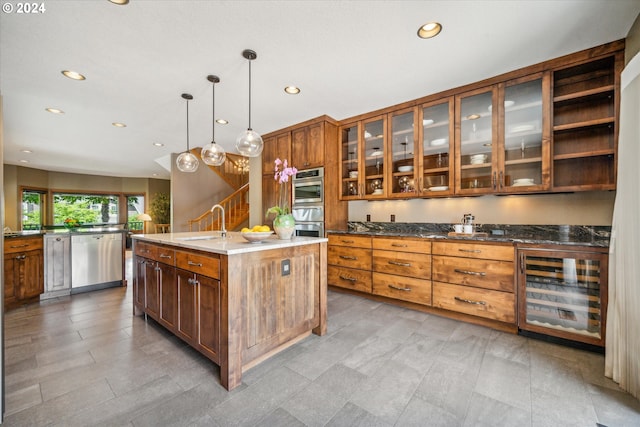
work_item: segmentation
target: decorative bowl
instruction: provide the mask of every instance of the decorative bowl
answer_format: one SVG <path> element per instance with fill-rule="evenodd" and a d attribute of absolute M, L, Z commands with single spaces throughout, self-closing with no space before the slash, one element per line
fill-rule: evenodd
<path fill-rule="evenodd" d="M 399 172 L 408 172 L 413 171 L 413 166 L 411 165 L 407 165 L 403 166 L 399 166 L 398 169 Z"/>
<path fill-rule="evenodd" d="M 485 163 L 488 157 L 487 154 L 476 154 L 470 156 L 470 163 L 473 164 L 481 164 Z"/>
<path fill-rule="evenodd" d="M 270 231 L 266 232 L 241 232 L 242 237 L 244 238 L 251 243 L 260 243 L 265 240 L 272 234 L 273 234 L 273 231 Z"/>

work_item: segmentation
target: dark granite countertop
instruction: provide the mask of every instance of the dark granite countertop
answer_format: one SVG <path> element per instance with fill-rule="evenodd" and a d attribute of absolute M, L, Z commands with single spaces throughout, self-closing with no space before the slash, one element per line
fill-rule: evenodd
<path fill-rule="evenodd" d="M 348 231 L 337 231 L 327 230 L 329 232 L 387 236 L 403 236 L 436 239 L 506 242 L 517 244 L 554 244 L 599 247 L 608 248 L 611 229 L 611 226 L 542 225 L 520 225 L 484 224 L 476 226 L 476 233 L 487 233 L 487 235 L 463 235 L 449 236 L 448 233 L 453 230 L 451 224 L 378 222 L 348 222 Z"/>

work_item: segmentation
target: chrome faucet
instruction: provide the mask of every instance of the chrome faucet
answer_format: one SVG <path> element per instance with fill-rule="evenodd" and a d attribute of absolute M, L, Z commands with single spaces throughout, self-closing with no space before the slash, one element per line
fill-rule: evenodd
<path fill-rule="evenodd" d="M 222 214 L 221 237 L 225 238 L 227 234 L 226 228 L 225 225 L 225 212 L 223 207 L 219 204 L 215 204 L 211 209 L 212 210 L 209 211 L 213 213 L 216 208 L 218 208 L 221 210 Z"/>

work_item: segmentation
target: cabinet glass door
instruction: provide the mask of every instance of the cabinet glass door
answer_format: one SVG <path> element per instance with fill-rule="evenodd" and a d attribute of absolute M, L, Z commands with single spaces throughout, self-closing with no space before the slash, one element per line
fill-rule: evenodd
<path fill-rule="evenodd" d="M 495 189 L 496 178 L 492 164 L 494 160 L 493 151 L 493 141 L 494 116 L 493 106 L 494 90 L 490 89 L 461 96 L 457 98 L 459 117 L 459 128 L 457 129 L 456 142 L 459 146 L 457 160 L 459 167 L 459 178 L 456 184 L 461 193 L 485 193 L 489 190 Z"/>
<path fill-rule="evenodd" d="M 452 117 L 453 111 L 453 103 L 452 98 L 450 101 L 433 105 L 423 106 L 421 119 L 422 131 L 422 156 L 421 167 L 422 175 L 420 181 L 420 192 L 433 196 L 451 194 L 453 159 L 451 152 L 451 138 L 453 127 Z"/>
<path fill-rule="evenodd" d="M 606 265 L 603 257 L 599 254 L 568 252 L 521 250 L 520 255 L 520 296 L 520 328 L 536 332 L 598 345 L 603 344 L 605 302 L 601 298 L 606 295 L 606 285 L 605 281 Z"/>
<path fill-rule="evenodd" d="M 359 159 L 360 153 L 359 146 L 358 131 L 359 127 L 357 123 L 356 124 L 340 127 L 341 149 L 340 175 L 341 177 L 341 197 L 344 199 L 350 199 L 359 197 L 360 192 L 359 177 Z"/>
<path fill-rule="evenodd" d="M 414 131 L 414 110 L 412 110 L 392 114 L 390 120 L 391 129 L 390 146 L 391 169 L 390 176 L 391 188 L 390 190 L 392 195 L 400 195 L 406 197 L 410 193 L 416 192 L 415 171 L 415 157 L 416 149 L 414 141 L 415 132 Z"/>
<path fill-rule="evenodd" d="M 548 154 L 548 144 L 543 148 L 544 135 L 543 128 L 542 77 L 534 80 L 506 86 L 504 92 L 504 166 L 500 171 L 499 184 L 502 190 L 520 191 L 548 184 L 548 169 L 544 154 Z"/>
<path fill-rule="evenodd" d="M 363 194 L 369 198 L 384 197 L 387 191 L 386 187 L 387 183 L 384 182 L 385 143 L 385 119 L 379 119 L 370 121 L 363 122 L 363 130 L 364 150 L 362 154 L 364 161 L 364 189 Z"/>

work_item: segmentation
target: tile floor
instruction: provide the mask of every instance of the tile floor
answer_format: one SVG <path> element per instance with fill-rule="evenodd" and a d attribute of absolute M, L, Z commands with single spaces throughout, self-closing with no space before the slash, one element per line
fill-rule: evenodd
<path fill-rule="evenodd" d="M 218 368 L 152 321 L 132 316 L 131 286 L 88 293 L 23 307 L 5 314 L 5 425 L 10 426 L 469 426 L 640 426 L 640 403 L 603 376 L 603 356 L 492 330 L 339 293 L 329 292 L 329 333 L 323 337 L 312 336 L 245 373 L 242 385 L 230 393 L 220 386 Z"/>

